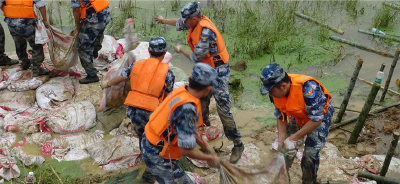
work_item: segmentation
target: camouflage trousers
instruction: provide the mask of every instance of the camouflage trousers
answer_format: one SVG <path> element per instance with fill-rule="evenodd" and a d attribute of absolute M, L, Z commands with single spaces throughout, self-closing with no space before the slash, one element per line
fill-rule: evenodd
<path fill-rule="evenodd" d="M 159 154 L 163 148 L 154 146 L 147 140 L 145 136 L 143 136 L 142 143 L 142 157 L 147 167 L 153 176 L 154 176 L 158 183 L 163 184 L 172 184 L 170 183 L 179 184 L 191 184 L 193 183 L 189 177 L 184 171 L 178 164 L 178 160 L 170 160 L 162 158 Z M 171 166 L 173 167 L 171 171 Z M 171 164 L 172 161 L 172 165 Z"/>
<path fill-rule="evenodd" d="M 202 111 L 203 119 L 204 123 L 208 126 L 210 125 L 209 114 L 209 108 L 210 100 L 213 95 L 216 101 L 217 111 L 223 125 L 225 134 L 228 139 L 232 141 L 239 141 L 241 137 L 240 133 L 237 129 L 232 113 L 230 111 L 231 103 L 229 95 L 229 88 L 228 88 L 230 76 L 230 72 L 229 65 L 225 64 L 218 67 L 216 69 L 218 73 L 217 82 L 217 86 L 213 86 L 212 91 L 209 96 L 202 98 L 201 99 Z"/>
<path fill-rule="evenodd" d="M 4 30 L 1 24 L 0 25 L 0 63 L 4 61 L 2 60 L 6 57 L 5 52 L 5 35 Z"/>
<path fill-rule="evenodd" d="M 43 44 L 35 44 L 35 35 L 36 19 L 17 19 L 5 18 L 8 25 L 10 33 L 14 41 L 17 55 L 19 59 L 23 62 L 28 62 L 34 66 L 40 66 L 44 59 Z M 32 52 L 32 57 L 31 61 L 29 61 L 27 51 L 26 53 L 27 46 L 27 42 L 28 42 L 33 51 Z"/>
<path fill-rule="evenodd" d="M 141 150 L 141 142 L 144 131 L 145 126 L 149 120 L 149 118 L 152 112 L 148 111 L 138 108 L 130 106 L 128 106 L 127 109 L 126 113 L 128 118 L 130 119 L 134 127 L 134 129 L 139 138 L 139 144 Z"/>
<path fill-rule="evenodd" d="M 78 51 L 78 53 L 82 66 L 85 70 L 88 76 L 95 76 L 97 75 L 97 71 L 93 64 L 93 58 L 98 56 L 98 51 L 101 49 L 102 45 L 102 41 L 104 37 L 104 31 L 106 27 L 109 22 L 109 19 L 105 19 L 104 21 L 95 23 L 86 21 L 83 23 L 79 32 L 77 45 Z"/>
<path fill-rule="evenodd" d="M 305 145 L 303 155 L 301 162 L 302 174 L 302 184 L 316 184 L 317 174 L 319 166 L 320 157 L 319 153 L 323 148 L 325 146 L 326 138 L 328 134 L 332 119 L 334 110 L 334 108 L 330 106 L 328 111 L 325 115 L 320 126 L 309 134 L 307 136 L 305 141 Z M 287 137 L 297 132 L 301 128 L 296 124 L 294 119 L 292 119 L 292 125 L 288 125 L 287 133 Z M 285 157 L 286 164 L 288 171 L 291 166 L 293 162 L 295 157 Z"/>

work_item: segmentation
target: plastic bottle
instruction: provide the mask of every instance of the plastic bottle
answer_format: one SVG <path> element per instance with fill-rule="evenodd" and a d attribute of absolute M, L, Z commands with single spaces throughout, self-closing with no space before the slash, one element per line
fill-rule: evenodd
<path fill-rule="evenodd" d="M 36 181 L 36 179 L 34 175 L 34 172 L 29 172 L 28 175 L 25 180 L 25 183 L 35 183 Z"/>
<path fill-rule="evenodd" d="M 381 84 L 384 74 L 384 72 L 380 71 L 378 71 L 376 76 L 375 83 L 380 84 Z"/>
<path fill-rule="evenodd" d="M 372 28 L 372 32 L 376 34 L 387 35 L 385 33 L 378 29 L 374 28 Z"/>

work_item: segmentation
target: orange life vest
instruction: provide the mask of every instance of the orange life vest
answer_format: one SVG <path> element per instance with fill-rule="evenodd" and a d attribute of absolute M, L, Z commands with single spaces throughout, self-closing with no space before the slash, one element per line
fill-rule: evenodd
<path fill-rule="evenodd" d="M 10 18 L 29 18 L 29 19 L 37 17 L 36 16 L 34 10 L 33 4 L 33 0 L 5 0 L 5 4 L 3 7 L 4 16 Z"/>
<path fill-rule="evenodd" d="M 229 55 L 226 49 L 226 47 L 223 38 L 220 33 L 216 26 L 212 23 L 210 19 L 203 15 L 201 20 L 197 25 L 195 28 L 190 28 L 189 33 L 187 39 L 188 44 L 193 52 L 194 52 L 194 46 L 198 44 L 200 42 L 201 36 L 201 35 L 203 28 L 207 28 L 213 31 L 216 35 L 216 40 L 218 48 L 218 53 L 211 56 L 209 52 L 201 61 L 202 62 L 208 64 L 214 68 L 215 68 L 214 62 L 213 57 L 216 56 L 220 56 L 222 60 L 225 64 L 228 63 L 229 59 Z"/>
<path fill-rule="evenodd" d="M 103 10 L 108 7 L 109 3 L 109 0 L 90 0 L 90 3 L 89 3 L 85 5 L 82 2 L 82 0 L 78 0 L 80 1 L 80 17 L 81 19 L 85 19 L 86 17 L 86 10 L 90 8 L 93 8 L 97 14 Z"/>
<path fill-rule="evenodd" d="M 154 111 L 164 98 L 164 93 L 160 99 L 160 95 L 165 85 L 165 81 L 168 71 L 169 66 L 154 58 L 150 58 L 146 60 L 143 59 L 136 61 L 132 68 L 130 76 L 131 86 L 131 90 L 128 95 L 126 99 L 124 104 L 135 107 L 150 111 Z"/>
<path fill-rule="evenodd" d="M 175 130 L 171 126 L 170 118 L 175 109 L 180 106 L 187 103 L 192 103 L 196 107 L 197 111 L 198 120 L 197 125 L 198 128 L 204 125 L 203 123 L 201 107 L 201 103 L 199 99 L 193 96 L 186 90 L 185 86 L 181 86 L 171 92 L 155 111 L 151 115 L 149 121 L 145 127 L 145 135 L 147 139 L 150 143 L 154 145 L 158 145 L 161 141 L 165 141 L 164 142 L 163 148 L 159 155 L 165 159 L 171 159 L 178 160 L 181 156 L 180 149 L 178 145 L 178 138 L 177 134 L 171 141 L 170 139 L 169 152 L 168 149 L 168 135 L 163 133 L 167 131 L 168 125 L 170 128 L 170 136 Z"/>
<path fill-rule="evenodd" d="M 307 112 L 306 111 L 305 102 L 303 94 L 303 84 L 307 81 L 312 80 L 318 83 L 327 97 L 327 101 L 324 107 L 323 115 L 328 111 L 329 102 L 332 97 L 326 88 L 318 81 L 312 77 L 306 75 L 296 74 L 288 74 L 291 79 L 291 84 L 289 96 L 285 97 L 277 98 L 273 97 L 274 105 L 282 112 L 282 118 L 284 118 L 283 113 L 287 115 L 290 122 L 290 116 L 295 118 L 297 124 L 301 127 L 305 125 L 309 121 Z"/>

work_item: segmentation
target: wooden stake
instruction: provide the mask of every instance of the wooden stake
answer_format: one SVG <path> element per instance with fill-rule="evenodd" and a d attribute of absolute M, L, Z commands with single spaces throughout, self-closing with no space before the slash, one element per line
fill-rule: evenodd
<path fill-rule="evenodd" d="M 383 90 L 382 96 L 381 97 L 380 102 L 383 102 L 385 98 L 386 93 L 389 87 L 391 79 L 393 75 L 393 72 L 397 64 L 398 58 L 399 60 L 400 48 L 397 48 L 397 51 L 396 51 L 394 59 L 391 65 L 391 67 L 389 71 L 388 77 L 386 81 L 385 86 Z"/>
<path fill-rule="evenodd" d="M 364 126 L 365 122 L 369 112 L 371 109 L 378 92 L 380 88 L 380 85 L 376 83 L 373 84 L 373 85 L 366 101 L 361 112 L 358 117 L 357 122 L 353 130 L 348 142 L 350 144 L 354 144 L 356 143 L 361 131 Z M 383 70 L 385 65 L 383 64 L 382 63 L 381 70 Z"/>
<path fill-rule="evenodd" d="M 385 158 L 380 174 L 380 176 L 385 176 L 387 172 L 392 158 L 395 153 L 396 148 L 399 140 L 400 133 L 396 131 L 394 132 L 393 133 L 393 138 L 391 142 L 390 146 Z"/>
<path fill-rule="evenodd" d="M 394 55 L 388 52 L 381 51 L 373 48 L 371 47 L 365 46 L 355 42 L 352 42 L 342 38 L 334 36 L 330 36 L 330 39 L 333 40 L 348 44 L 352 46 L 356 47 L 360 49 L 375 53 L 386 57 L 393 58 L 394 56 Z"/>
<path fill-rule="evenodd" d="M 346 125 L 354 122 L 357 121 L 357 120 L 359 116 L 354 116 L 356 117 L 353 117 L 342 122 L 338 124 L 332 125 L 329 130 L 330 130 L 330 131 Z M 375 110 L 370 112 L 370 114 L 376 114 L 384 111 L 390 108 L 395 107 L 400 105 L 400 102 L 397 102 L 397 103 L 389 105 L 385 107 L 378 109 Z"/>
<path fill-rule="evenodd" d="M 295 12 L 296 16 L 297 16 L 304 19 L 309 21 L 311 22 L 327 28 L 330 29 L 330 30 L 343 35 L 344 33 L 345 32 L 337 28 L 335 28 L 327 24 L 321 22 L 313 18 L 298 12 Z"/>
<path fill-rule="evenodd" d="M 377 175 L 367 172 L 363 171 L 359 171 L 358 173 L 358 177 L 361 177 L 377 181 L 377 182 L 381 182 L 387 184 L 399 184 L 400 181 L 392 178 L 389 178 Z"/>
<path fill-rule="evenodd" d="M 340 123 L 346 110 L 350 97 L 355 85 L 358 75 L 363 63 L 363 59 L 361 58 L 359 58 L 356 66 L 350 81 L 348 88 L 341 105 L 336 119 L 334 123 L 335 124 Z"/>

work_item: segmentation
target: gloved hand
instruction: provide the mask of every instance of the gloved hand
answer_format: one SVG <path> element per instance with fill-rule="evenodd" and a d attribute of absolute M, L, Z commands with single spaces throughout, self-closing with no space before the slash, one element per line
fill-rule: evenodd
<path fill-rule="evenodd" d="M 182 46 L 178 44 L 179 45 L 175 45 L 174 47 L 174 51 L 177 53 L 181 53 L 182 47 Z"/>
<path fill-rule="evenodd" d="M 163 17 L 159 15 L 155 15 L 154 17 L 156 21 L 157 22 L 161 24 L 163 24 Z"/>
<path fill-rule="evenodd" d="M 46 29 L 49 29 L 50 27 L 50 25 L 47 20 L 43 20 L 43 24 L 45 25 Z"/>
<path fill-rule="evenodd" d="M 208 167 L 215 168 L 219 168 L 221 163 L 221 158 L 217 156 L 213 156 L 213 159 L 207 161 L 207 164 L 210 166 Z"/>
<path fill-rule="evenodd" d="M 101 83 L 101 88 L 104 89 L 110 87 L 108 84 L 109 81 L 107 80 L 103 80 Z"/>
<path fill-rule="evenodd" d="M 294 141 L 289 138 L 288 138 L 283 142 L 284 144 L 284 150 L 287 151 L 291 151 L 296 149 L 296 141 Z"/>

